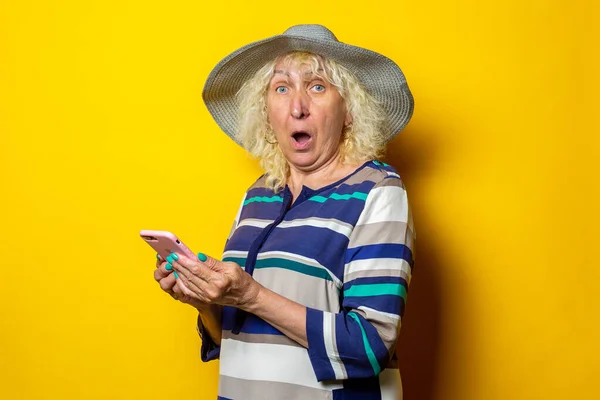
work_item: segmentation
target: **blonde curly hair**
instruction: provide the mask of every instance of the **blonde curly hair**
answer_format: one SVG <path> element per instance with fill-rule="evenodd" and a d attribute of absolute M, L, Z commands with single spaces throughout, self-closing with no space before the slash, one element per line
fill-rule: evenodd
<path fill-rule="evenodd" d="M 345 164 L 357 163 L 379 158 L 384 154 L 388 138 L 383 132 L 386 121 L 380 105 L 375 98 L 366 92 L 356 77 L 347 69 L 334 61 L 313 53 L 303 52 L 292 52 L 268 62 L 254 76 L 245 83 L 236 95 L 239 106 L 238 113 L 238 127 L 237 138 L 251 155 L 259 159 L 261 166 L 266 174 L 266 185 L 276 192 L 284 186 L 289 175 L 289 166 L 277 143 L 268 139 L 276 137 L 269 124 L 266 98 L 268 86 L 274 73 L 275 65 L 281 61 L 287 66 L 294 65 L 310 68 L 310 72 L 336 87 L 344 101 L 348 112 L 352 118 L 352 123 L 344 129 L 340 146 L 340 161 Z"/>

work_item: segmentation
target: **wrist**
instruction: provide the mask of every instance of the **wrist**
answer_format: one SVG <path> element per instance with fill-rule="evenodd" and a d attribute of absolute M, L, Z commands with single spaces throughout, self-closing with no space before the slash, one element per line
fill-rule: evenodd
<path fill-rule="evenodd" d="M 264 296 L 265 288 L 253 279 L 251 285 L 247 292 L 246 299 L 237 307 L 249 313 L 256 314 L 257 309 L 258 310 Z"/>

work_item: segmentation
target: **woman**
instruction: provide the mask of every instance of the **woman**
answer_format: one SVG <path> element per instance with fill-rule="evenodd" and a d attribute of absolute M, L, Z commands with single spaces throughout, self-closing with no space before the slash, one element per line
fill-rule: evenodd
<path fill-rule="evenodd" d="M 414 104 L 402 72 L 391 60 L 371 51 L 340 43 L 330 31 L 320 25 L 301 25 L 290 28 L 281 35 L 247 45 L 222 60 L 211 73 L 205 86 L 204 99 L 209 110 L 224 132 L 260 160 L 265 173 L 247 190 L 220 261 L 200 253 L 196 261 L 174 254 L 158 262 L 155 277 L 163 289 L 199 310 L 198 329 L 202 339 L 201 357 L 205 361 L 220 357 L 219 399 L 401 399 L 401 385 L 394 354 L 413 263 L 414 230 L 404 187 L 397 173 L 389 165 L 376 161 L 389 141 L 409 122 Z"/>

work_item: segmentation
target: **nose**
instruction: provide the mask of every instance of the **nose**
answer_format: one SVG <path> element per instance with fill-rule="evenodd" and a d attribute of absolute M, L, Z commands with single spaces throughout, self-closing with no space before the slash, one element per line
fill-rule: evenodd
<path fill-rule="evenodd" d="M 310 115 L 309 106 L 310 101 L 305 93 L 301 91 L 296 91 L 293 96 L 291 100 L 290 108 L 291 116 L 296 119 L 304 119 Z"/>

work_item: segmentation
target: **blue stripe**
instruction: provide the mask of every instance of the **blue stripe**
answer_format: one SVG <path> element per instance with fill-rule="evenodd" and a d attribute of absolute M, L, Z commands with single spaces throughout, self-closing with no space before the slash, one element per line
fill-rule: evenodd
<path fill-rule="evenodd" d="M 252 334 L 266 334 L 282 336 L 283 335 L 280 331 L 255 315 L 248 313 L 246 316 L 244 323 L 240 332 Z M 236 309 L 232 307 L 223 307 L 222 326 L 222 330 L 232 330 L 235 321 Z"/>
<path fill-rule="evenodd" d="M 309 345 L 307 350 L 308 352 L 310 361 L 316 376 L 319 378 L 327 377 L 327 379 L 335 379 L 335 374 L 331 362 L 327 356 L 327 351 L 325 347 L 323 328 L 323 311 L 307 307 L 306 310 L 306 332 L 307 340 Z"/>
<path fill-rule="evenodd" d="M 401 277 L 397 276 L 378 276 L 374 277 L 360 277 L 344 283 L 344 291 L 348 288 L 353 285 L 379 284 L 384 283 L 390 283 L 401 284 L 408 288 L 406 280 Z"/>
<path fill-rule="evenodd" d="M 344 235 L 333 232 L 327 229 L 306 226 L 291 228 L 275 228 L 274 232 L 264 244 L 261 249 L 261 252 L 276 251 L 286 252 L 316 260 L 321 265 L 325 267 L 334 274 L 338 279 L 342 280 L 344 272 L 344 256 L 348 242 L 348 238 Z M 325 235 L 322 231 L 326 231 Z"/>
<path fill-rule="evenodd" d="M 383 295 L 381 296 L 359 297 L 345 297 L 343 303 L 343 308 L 351 308 L 355 309 L 361 306 L 365 306 L 386 313 L 398 315 L 402 317 L 404 313 L 405 303 L 404 299 L 401 297 L 393 295 Z"/>
<path fill-rule="evenodd" d="M 393 258 L 402 259 L 408 262 L 411 267 L 413 266 L 413 262 L 412 251 L 406 245 L 400 244 L 376 244 L 372 245 L 362 246 L 346 250 L 346 264 L 354 260 L 359 260 L 381 258 Z"/>

